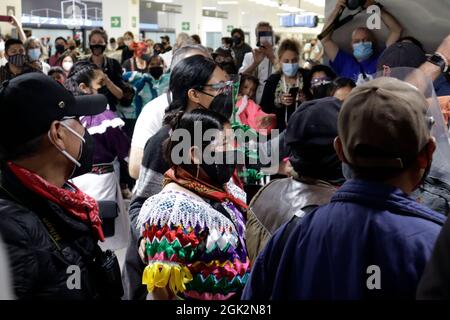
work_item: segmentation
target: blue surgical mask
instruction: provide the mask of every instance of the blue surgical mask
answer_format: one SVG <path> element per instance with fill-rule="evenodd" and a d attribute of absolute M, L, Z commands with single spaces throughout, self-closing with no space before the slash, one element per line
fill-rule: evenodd
<path fill-rule="evenodd" d="M 355 58 L 359 61 L 363 61 L 369 58 L 373 53 L 372 42 L 368 41 L 370 42 L 362 42 L 354 44 L 353 45 L 353 54 Z"/>
<path fill-rule="evenodd" d="M 30 59 L 31 62 L 39 60 L 40 56 L 41 56 L 41 52 L 40 48 L 34 48 L 36 49 L 31 49 L 28 51 L 28 55 Z"/>
<path fill-rule="evenodd" d="M 299 69 L 299 64 L 297 63 L 291 63 L 293 64 L 287 63 L 282 63 L 282 70 L 285 75 L 289 77 L 292 77 L 296 75 Z"/>

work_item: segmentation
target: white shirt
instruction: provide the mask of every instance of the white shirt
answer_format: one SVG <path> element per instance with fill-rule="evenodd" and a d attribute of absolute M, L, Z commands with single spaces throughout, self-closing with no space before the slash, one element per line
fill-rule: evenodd
<path fill-rule="evenodd" d="M 268 78 L 274 71 L 274 66 L 271 64 L 269 58 L 265 57 L 256 70 L 255 75 L 259 80 L 260 84 L 257 90 L 256 95 L 256 104 L 260 104 L 264 89 L 265 83 Z M 242 66 L 239 71 L 241 73 L 251 65 L 254 61 L 253 55 L 252 51 L 245 54 Z"/>
<path fill-rule="evenodd" d="M 173 49 L 165 53 L 159 55 L 163 59 L 166 66 L 166 69 L 170 69 L 172 61 L 173 55 Z"/>
<path fill-rule="evenodd" d="M 165 111 L 169 105 L 168 98 L 166 92 L 155 99 L 151 101 L 146 105 L 144 107 L 137 120 L 133 134 L 131 146 L 139 148 L 144 149 L 148 139 L 158 132 L 162 127 Z"/>

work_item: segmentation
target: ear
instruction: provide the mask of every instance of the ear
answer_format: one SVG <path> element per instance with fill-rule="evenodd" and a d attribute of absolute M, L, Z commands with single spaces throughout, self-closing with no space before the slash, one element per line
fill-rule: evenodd
<path fill-rule="evenodd" d="M 79 86 L 79 88 L 83 93 L 88 94 L 90 93 L 89 88 L 85 83 L 80 83 Z"/>
<path fill-rule="evenodd" d="M 199 102 L 200 104 L 200 96 L 198 91 L 193 89 L 190 89 L 188 92 L 188 96 L 189 100 L 190 100 L 198 104 Z"/>
<path fill-rule="evenodd" d="M 65 135 L 65 133 L 63 129 L 62 131 L 62 126 L 59 121 L 54 121 L 51 125 L 49 130 L 50 142 L 56 146 L 61 150 L 65 150 L 66 148 L 64 141 Z"/>
<path fill-rule="evenodd" d="M 434 137 L 431 137 L 429 141 L 423 150 L 418 156 L 417 160 L 419 168 L 421 169 L 425 169 L 429 166 L 432 161 L 433 157 L 433 153 L 435 152 L 436 148 L 436 141 Z"/>
<path fill-rule="evenodd" d="M 189 149 L 190 153 L 190 157 L 191 163 L 196 165 L 200 164 L 201 160 L 201 156 L 200 151 L 197 146 L 193 146 Z"/>
<path fill-rule="evenodd" d="M 341 161 L 341 162 L 345 163 L 349 163 L 348 162 L 345 157 L 343 150 L 342 142 L 340 138 L 341 137 L 336 137 L 334 141 L 334 148 L 336 152 L 336 153 Z"/>

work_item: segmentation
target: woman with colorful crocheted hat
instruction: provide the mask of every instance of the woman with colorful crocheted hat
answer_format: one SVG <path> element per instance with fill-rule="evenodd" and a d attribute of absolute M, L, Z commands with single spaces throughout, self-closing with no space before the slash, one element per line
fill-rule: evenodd
<path fill-rule="evenodd" d="M 165 173 L 164 188 L 160 193 L 149 198 L 144 204 L 138 218 L 138 226 L 145 241 L 145 247 L 141 252 L 141 256 L 147 265 L 142 280 L 149 290 L 149 299 L 186 299 L 217 300 L 240 299 L 241 293 L 249 275 L 250 267 L 244 238 L 246 217 L 245 195 L 238 188 L 231 190 L 227 184 L 236 168 L 238 154 L 228 134 L 233 132 L 227 119 L 213 111 L 198 109 L 184 115 L 180 113 L 172 121 L 172 135 L 163 146 L 167 160 L 173 166 Z M 214 133 L 215 139 L 202 139 L 206 131 Z M 193 134 L 203 134 L 199 138 Z"/>

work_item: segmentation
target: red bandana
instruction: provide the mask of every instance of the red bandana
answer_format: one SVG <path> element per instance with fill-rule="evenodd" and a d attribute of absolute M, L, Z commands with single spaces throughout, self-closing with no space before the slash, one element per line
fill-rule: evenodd
<path fill-rule="evenodd" d="M 9 168 L 25 187 L 42 197 L 47 199 L 59 205 L 76 218 L 86 223 L 90 223 L 92 230 L 97 236 L 99 240 L 103 241 L 105 239 L 102 228 L 102 222 L 99 213 L 99 208 L 97 202 L 91 197 L 81 191 L 74 185 L 68 182 L 68 183 L 75 191 L 70 191 L 53 185 L 48 182 L 36 174 L 22 167 L 18 166 L 11 162 L 8 163 Z M 89 216 L 88 218 L 87 212 L 89 212 Z"/>
<path fill-rule="evenodd" d="M 226 190 L 220 189 L 205 182 L 206 178 L 202 175 L 198 178 L 194 177 L 187 171 L 180 167 L 173 167 L 166 172 L 164 176 L 165 178 L 164 182 L 164 186 L 171 182 L 174 182 L 183 187 L 203 197 L 214 200 L 219 202 L 223 202 L 227 200 L 233 202 L 237 206 L 245 210 L 249 207 L 242 201 L 236 198 L 230 193 Z"/>

